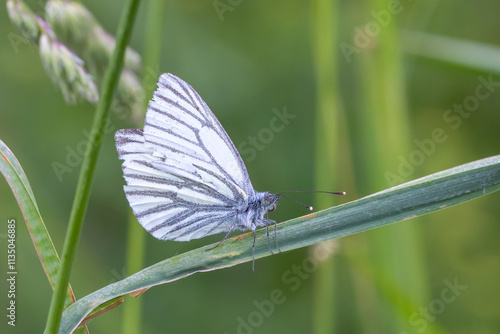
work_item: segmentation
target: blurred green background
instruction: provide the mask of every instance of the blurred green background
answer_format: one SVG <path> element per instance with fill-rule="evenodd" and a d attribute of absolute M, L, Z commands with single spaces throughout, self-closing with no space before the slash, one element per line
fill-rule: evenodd
<path fill-rule="evenodd" d="M 399 176 L 398 183 L 499 153 L 500 144 L 500 35 L 500 2 L 493 0 L 469 1 L 342 1 L 322 4 L 332 12 L 324 14 L 321 1 L 166 1 L 159 71 L 175 73 L 194 87 L 215 113 L 237 147 L 248 141 L 249 136 L 259 136 L 275 116 L 273 109 L 284 110 L 295 117 L 256 152 L 254 159 L 242 152 L 255 189 L 260 191 L 311 190 L 345 190 L 348 196 L 318 200 L 313 194 L 301 194 L 293 197 L 318 209 L 358 198 L 395 185 L 387 180 L 388 172 Z M 194 276 L 154 288 L 139 297 L 143 301 L 141 333 L 193 332 L 216 333 L 500 333 L 500 212 L 498 193 L 424 217 L 338 240 L 337 253 L 315 271 L 291 274 L 299 280 L 294 291 L 284 278 L 311 255 L 307 248 L 258 260 L 252 273 L 250 264 Z M 13 47 L 7 35 L 16 32 L 3 5 L 0 9 L 0 23 L 3 37 L 0 41 L 0 137 L 16 155 L 28 176 L 46 225 L 60 254 L 79 171 L 78 165 L 58 179 L 51 165 L 56 161 L 64 164 L 69 150 L 76 150 L 91 125 L 94 107 L 87 103 L 67 105 L 44 71 L 37 48 L 24 44 Z M 97 168 L 93 191 L 70 281 L 78 298 L 125 277 L 126 238 L 128 207 L 122 188 L 124 182 L 112 135 L 117 129 L 134 126 L 132 122 L 111 114 L 112 131 L 105 137 Z M 39 333 L 43 330 L 52 293 L 35 251 L 16 201 L 3 177 L 0 182 L 0 268 L 5 278 L 7 219 L 17 220 L 17 327 L 6 326 L 6 280 L 0 286 L 1 314 L 0 333 Z M 221 239 L 222 234 L 186 243 L 162 242 L 147 235 L 145 266 Z M 123 6 L 121 1 L 85 1 L 85 5 L 108 31 L 114 34 Z M 90 333 L 121 333 L 123 304 L 88 323 Z M 146 20 L 147 1 L 143 1 L 130 46 L 142 54 Z M 308 213 L 302 206 L 282 200 L 271 218 L 280 221 Z M 257 307 L 276 289 L 283 291 L 285 300 L 266 313 Z M 315 149 L 327 146 L 317 124 L 334 130 L 335 152 Z M 336 167 L 324 182 L 319 164 L 330 157 Z M 470 113 L 448 112 L 456 105 L 476 102 Z M 37 1 L 26 2 L 35 13 L 43 14 L 43 6 Z M 222 3 L 232 8 L 219 16 L 213 4 Z M 331 112 L 333 123 L 322 121 L 321 110 Z M 441 129 L 440 141 L 430 145 L 433 132 Z M 322 50 L 335 56 L 326 58 L 327 69 L 320 59 Z M 322 295 L 332 302 L 326 308 L 317 300 Z M 317 278 L 326 271 L 332 273 L 327 283 Z M 489 96 L 475 100 L 478 89 Z M 390 13 L 391 3 L 399 4 L 397 12 Z M 332 110 L 328 110 L 328 98 L 334 97 Z M 448 286 L 458 283 L 461 287 L 455 291 Z M 489 90 L 481 82 L 493 81 Z M 381 18 L 382 10 L 391 15 Z M 485 50 L 480 43 L 491 45 Z"/>

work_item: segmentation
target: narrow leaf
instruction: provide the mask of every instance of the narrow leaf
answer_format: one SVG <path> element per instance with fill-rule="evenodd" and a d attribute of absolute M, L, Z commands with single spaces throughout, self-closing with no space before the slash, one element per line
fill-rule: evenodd
<path fill-rule="evenodd" d="M 0 140 L 0 152 L 1 156 L 0 163 L 0 170 L 4 176 L 12 190 L 24 217 L 28 230 L 43 268 L 53 290 L 55 287 L 55 278 L 59 269 L 60 263 L 58 255 L 43 221 L 37 205 L 36 200 L 25 173 L 16 157 L 3 141 Z M 65 301 L 65 308 L 73 303 L 75 299 L 71 286 L 68 286 L 68 291 Z"/>
<path fill-rule="evenodd" d="M 404 51 L 410 54 L 424 57 L 459 66 L 463 68 L 500 74 L 500 65 L 498 61 L 500 54 L 500 47 L 496 45 L 488 44 L 467 40 L 413 31 L 408 31 L 404 33 Z"/>
<path fill-rule="evenodd" d="M 284 222 L 278 225 L 278 237 L 281 250 L 288 251 L 312 245 L 326 240 L 338 238 L 383 226 L 400 221 L 404 221 L 476 198 L 480 197 L 500 189 L 500 155 L 469 163 L 388 189 L 352 202 Z M 153 265 L 125 279 L 107 286 L 77 301 L 64 312 L 59 333 L 69 333 L 80 324 L 89 313 L 100 305 L 112 299 L 143 289 L 177 280 L 191 275 L 195 273 L 231 267 L 252 260 L 252 243 L 253 233 L 251 232 L 227 240 L 216 249 L 208 251 L 213 245 L 208 245 L 167 259 Z M 268 248 L 265 228 L 257 232 L 257 241 L 255 247 L 255 258 L 262 258 L 270 255 Z"/>

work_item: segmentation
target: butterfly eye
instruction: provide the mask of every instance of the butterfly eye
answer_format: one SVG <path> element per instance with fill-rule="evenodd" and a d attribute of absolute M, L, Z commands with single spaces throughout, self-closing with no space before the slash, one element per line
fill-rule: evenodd
<path fill-rule="evenodd" d="M 273 212 L 276 208 L 276 204 L 272 204 L 268 210 L 268 212 Z"/>

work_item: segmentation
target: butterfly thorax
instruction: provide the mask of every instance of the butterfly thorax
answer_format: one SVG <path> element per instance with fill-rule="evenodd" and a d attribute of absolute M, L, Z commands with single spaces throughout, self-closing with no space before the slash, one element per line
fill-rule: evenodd
<path fill-rule="evenodd" d="M 248 205 L 245 210 L 238 212 L 237 218 L 237 222 L 235 227 L 244 230 L 254 230 L 260 226 L 267 226 L 269 221 L 265 216 L 269 212 L 271 212 L 275 210 L 278 197 L 275 195 L 268 192 L 257 192 L 255 191 L 253 195 L 249 197 Z"/>

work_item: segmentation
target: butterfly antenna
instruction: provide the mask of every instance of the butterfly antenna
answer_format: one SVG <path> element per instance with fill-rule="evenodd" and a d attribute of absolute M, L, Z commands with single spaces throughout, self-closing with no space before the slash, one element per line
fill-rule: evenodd
<path fill-rule="evenodd" d="M 320 191 L 285 191 L 274 194 L 278 196 L 278 198 L 283 197 L 293 201 L 303 206 L 311 211 L 313 210 L 313 207 L 311 206 L 306 205 L 301 202 L 297 200 L 284 195 L 282 194 L 285 193 L 325 193 L 330 194 L 345 195 L 346 193 L 342 191 L 338 192 Z"/>
<path fill-rule="evenodd" d="M 303 206 L 311 211 L 313 210 L 313 207 L 305 204 L 297 200 L 284 195 L 279 194 L 278 197 L 279 198 L 283 197 L 293 201 Z"/>
<path fill-rule="evenodd" d="M 342 191 L 337 192 L 323 191 L 308 191 L 293 190 L 289 191 L 285 191 L 274 194 L 279 196 L 284 193 L 325 193 L 330 194 L 345 195 L 346 193 Z"/>

